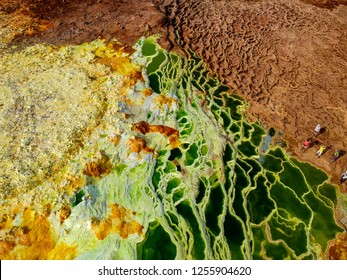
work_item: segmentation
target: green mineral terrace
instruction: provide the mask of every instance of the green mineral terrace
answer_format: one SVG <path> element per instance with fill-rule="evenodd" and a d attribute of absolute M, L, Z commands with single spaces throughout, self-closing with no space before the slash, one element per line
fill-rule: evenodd
<path fill-rule="evenodd" d="M 146 67 L 150 85 L 156 92 L 176 94 L 180 101 L 176 116 L 180 134 L 181 146 L 172 150 L 165 149 L 161 151 L 156 163 L 152 181 L 158 203 L 162 209 L 161 215 L 151 222 L 144 241 L 138 245 L 138 259 L 317 259 L 321 251 L 325 252 L 329 240 L 334 239 L 337 233 L 343 231 L 334 219 L 334 210 L 338 200 L 335 186 L 329 184 L 329 178 L 324 172 L 306 163 L 300 162 L 286 154 L 281 147 L 275 146 L 263 151 L 263 140 L 267 133 L 259 123 L 249 123 L 243 115 L 247 105 L 239 96 L 230 93 L 229 88 L 220 84 L 216 78 L 209 76 L 202 60 L 192 52 L 188 60 L 161 49 L 151 37 L 140 42 L 141 54 L 149 59 Z"/>

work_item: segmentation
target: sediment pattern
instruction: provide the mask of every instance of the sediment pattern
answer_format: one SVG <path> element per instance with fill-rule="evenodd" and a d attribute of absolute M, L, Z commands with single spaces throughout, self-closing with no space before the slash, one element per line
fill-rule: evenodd
<path fill-rule="evenodd" d="M 344 136 L 347 132 L 347 117 L 345 108 L 347 92 L 347 52 L 347 23 L 346 18 L 347 6 L 336 5 L 344 1 L 304 1 L 318 6 L 309 5 L 300 1 L 214 1 L 155 1 L 162 11 L 166 11 L 177 37 L 176 42 L 187 51 L 191 49 L 203 57 L 213 73 L 217 73 L 221 80 L 244 97 L 251 105 L 248 111 L 250 119 L 259 121 L 269 127 L 275 127 L 283 131 L 290 144 L 289 149 L 299 155 L 300 144 L 317 123 L 324 123 L 327 133 L 322 141 L 346 149 L 347 143 Z M 345 166 L 332 166 L 321 160 L 318 164 L 329 172 L 340 174 Z M 318 7 L 328 7 L 332 9 L 323 9 Z M 312 161 L 312 158 L 304 158 Z"/>
<path fill-rule="evenodd" d="M 151 0 L 130 0 L 126 1 L 118 0 L 3 0 L 0 4 L 0 48 L 7 43 L 14 43 L 25 47 L 37 43 L 47 43 L 56 45 L 77 44 L 102 38 L 110 39 L 115 37 L 124 44 L 130 47 L 136 43 L 139 38 L 148 32 L 155 33 L 161 31 L 161 23 L 163 16 L 155 7 Z"/>
<path fill-rule="evenodd" d="M 158 156 L 152 180 L 163 212 L 156 220 L 150 223 L 146 238 L 139 246 L 138 257 L 146 259 L 178 258 L 193 259 L 309 259 L 321 258 L 329 242 L 341 229 L 334 221 L 334 208 L 339 200 L 334 186 L 328 183 L 328 177 L 325 173 L 306 163 L 302 163 L 287 155 L 279 146 L 268 149 L 264 138 L 267 134 L 258 122 L 248 123 L 244 115 L 245 103 L 238 96 L 230 94 L 229 88 L 219 83 L 216 78 L 210 76 L 201 59 L 192 52 L 186 61 L 155 46 L 149 38 L 143 42 L 142 53 L 150 59 L 147 68 L 150 85 L 156 92 L 175 92 L 180 102 L 176 117 L 180 134 L 181 145 L 171 150 L 162 150 Z"/>
<path fill-rule="evenodd" d="M 118 47 L 116 42 L 106 44 L 100 40 L 85 44 L 54 49 L 46 46 L 37 46 L 6 56 L 9 61 L 19 55 L 40 62 L 43 58 L 37 50 L 56 57 L 55 63 L 68 63 L 73 56 L 76 66 L 83 62 L 95 69 L 102 68 L 101 75 L 93 78 L 106 105 L 103 114 L 89 136 L 61 169 L 36 187 L 17 192 L 15 197 L 1 200 L 0 247 L 0 259 L 310 259 L 325 258 L 328 251 L 339 259 L 340 242 L 331 243 L 343 229 L 335 220 L 334 211 L 337 207 L 344 217 L 347 212 L 346 197 L 340 194 L 323 171 L 292 158 L 279 146 L 270 144 L 271 137 L 259 122 L 249 122 L 245 115 L 247 106 L 244 100 L 210 74 L 201 58 L 191 51 L 187 58 L 165 50 L 158 45 L 155 37 L 140 38 L 131 56 Z M 86 73 L 93 74 L 87 66 Z"/>

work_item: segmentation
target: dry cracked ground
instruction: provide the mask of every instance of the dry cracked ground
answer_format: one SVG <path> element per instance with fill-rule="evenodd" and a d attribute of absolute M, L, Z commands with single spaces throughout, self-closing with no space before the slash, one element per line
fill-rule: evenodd
<path fill-rule="evenodd" d="M 314 163 L 332 174 L 336 180 L 347 166 L 347 159 L 343 157 L 335 164 L 328 162 L 333 149 L 346 150 L 347 116 L 346 106 L 347 102 L 347 7 L 338 3 L 346 4 L 347 1 L 269 1 L 175 1 L 170 11 L 174 28 L 181 35 L 180 46 L 185 49 L 191 48 L 203 57 L 223 81 L 249 101 L 251 105 L 248 110 L 249 118 L 253 120 L 258 119 L 269 128 L 272 127 L 285 133 L 285 138 L 289 144 L 289 151 L 300 158 Z M 305 139 L 312 136 L 314 128 L 319 122 L 326 130 L 316 140 L 316 144 L 311 150 L 301 153 L 301 145 Z M 320 144 L 331 145 L 331 150 L 318 160 L 314 155 Z"/>
<path fill-rule="evenodd" d="M 188 49 L 192 49 L 203 57 L 212 72 L 217 74 L 220 79 L 245 98 L 249 103 L 248 115 L 250 120 L 258 119 L 265 127 L 282 131 L 287 142 L 289 152 L 303 160 L 313 163 L 330 173 L 336 183 L 342 172 L 347 169 L 347 155 L 342 156 L 336 163 L 330 163 L 329 158 L 334 148 L 347 151 L 347 47 L 347 0 L 234 0 L 226 1 L 208 0 L 202 1 L 174 0 L 16 0 L 2 0 L 0 4 L 0 29 L 5 30 L 0 37 L 2 43 L 23 46 L 41 42 L 58 45 L 86 42 L 100 37 L 107 39 L 115 37 L 122 43 L 130 48 L 140 36 L 156 33 L 163 34 L 160 43 L 165 47 L 184 54 Z M 304 153 L 301 152 L 301 145 L 304 140 L 313 135 L 313 129 L 318 122 L 326 130 L 315 139 L 316 145 Z M 318 160 L 315 155 L 320 144 L 332 145 L 331 149 Z M 347 193 L 347 185 L 342 185 L 340 190 Z"/>

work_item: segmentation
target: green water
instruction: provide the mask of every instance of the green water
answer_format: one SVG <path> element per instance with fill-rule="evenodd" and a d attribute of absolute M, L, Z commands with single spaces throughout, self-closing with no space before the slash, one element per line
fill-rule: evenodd
<path fill-rule="evenodd" d="M 250 217 L 252 223 L 257 224 L 261 223 L 270 215 L 273 210 L 275 206 L 274 201 L 269 198 L 269 192 L 268 188 L 265 183 L 267 179 L 262 176 L 260 176 L 257 181 L 257 187 L 251 190 L 247 196 L 247 209 L 249 213 Z"/>
<path fill-rule="evenodd" d="M 218 224 L 218 217 L 223 214 L 222 213 L 224 201 L 225 198 L 220 185 L 216 185 L 218 186 L 212 189 L 211 190 L 210 195 L 208 198 L 208 203 L 205 210 L 206 225 L 210 231 L 211 231 L 214 236 L 218 236 L 220 234 L 220 230 L 221 230 Z"/>
<path fill-rule="evenodd" d="M 138 259 L 143 259 L 160 260 L 164 259 L 167 260 L 171 259 L 175 259 L 176 255 L 176 247 L 172 242 L 170 237 L 160 224 L 156 222 L 152 222 L 149 227 L 147 232 L 145 241 L 140 244 L 137 248 L 138 252 Z"/>
<path fill-rule="evenodd" d="M 243 228 L 242 223 L 237 217 L 229 213 L 227 213 L 224 219 L 224 234 L 227 241 L 228 248 L 230 251 L 231 259 L 239 260 L 246 259 L 242 248 L 242 244 L 244 244 L 245 238 L 245 233 Z"/>
<path fill-rule="evenodd" d="M 324 251 L 328 241 L 334 238 L 342 230 L 337 224 L 334 218 L 333 210 L 337 203 L 336 187 L 328 183 L 328 177 L 323 171 L 290 157 L 279 147 L 270 148 L 265 155 L 260 152 L 266 132 L 259 123 L 249 123 L 243 114 L 246 104 L 240 97 L 230 92 L 229 88 L 219 83 L 216 78 L 208 75 L 203 61 L 191 51 L 189 58 L 184 59 L 166 51 L 150 39 L 145 39 L 139 46 L 143 56 L 148 57 L 147 72 L 150 78 L 150 84 L 156 92 L 163 94 L 174 93 L 180 101 L 176 116 L 176 121 L 180 131 L 181 147 L 171 151 L 170 160 L 177 159 L 181 169 L 188 173 L 183 174 L 175 168 L 162 168 L 161 164 L 157 164 L 154 172 L 153 185 L 164 188 L 168 194 L 179 188 L 178 194 L 163 199 L 172 199 L 170 211 L 178 214 L 179 233 L 172 235 L 184 239 L 175 241 L 190 245 L 182 246 L 180 256 L 196 259 L 208 258 L 226 259 L 312 259 L 315 253 L 311 248 L 318 243 Z M 209 168 L 214 171 L 209 174 L 205 172 Z M 158 231 L 162 234 L 163 228 L 158 227 Z M 174 175 L 175 179 L 168 179 Z M 193 195 L 195 199 L 188 199 Z M 266 226 L 270 231 L 266 232 Z"/>
<path fill-rule="evenodd" d="M 289 187 L 295 192 L 298 197 L 298 198 L 302 198 L 303 194 L 309 191 L 307 184 L 306 184 L 304 176 L 300 170 L 292 165 L 288 162 L 283 162 L 284 169 L 279 175 L 280 181 L 285 185 Z"/>
<path fill-rule="evenodd" d="M 205 259 L 204 248 L 205 250 L 205 245 L 200 228 L 199 227 L 199 223 L 188 200 L 185 200 L 176 206 L 177 211 L 187 222 L 190 229 L 191 234 L 192 232 L 191 240 L 193 244 L 191 252 L 192 259 L 196 259 L 200 260 Z"/>
<path fill-rule="evenodd" d="M 266 170 L 277 173 L 283 170 L 282 161 L 282 160 L 276 157 L 275 157 L 269 153 L 270 154 L 267 154 L 263 157 L 263 161 L 262 165 Z"/>
<path fill-rule="evenodd" d="M 304 222 L 308 226 L 312 217 L 312 211 L 307 204 L 300 200 L 292 190 L 281 183 L 277 182 L 271 186 L 270 195 L 272 199 L 276 202 L 276 208 L 284 209 L 290 216 L 292 219 L 297 218 Z"/>
<path fill-rule="evenodd" d="M 336 187 L 330 184 L 325 183 L 321 185 L 320 185 L 318 189 L 318 192 L 321 194 L 320 198 L 324 200 L 329 206 L 333 207 L 337 204 L 337 200 Z"/>

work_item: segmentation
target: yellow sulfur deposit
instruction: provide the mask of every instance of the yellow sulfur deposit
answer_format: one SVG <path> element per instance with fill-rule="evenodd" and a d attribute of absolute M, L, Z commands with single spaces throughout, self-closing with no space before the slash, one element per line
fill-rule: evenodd
<path fill-rule="evenodd" d="M 97 124 L 102 116 L 107 97 L 104 91 L 103 78 L 107 72 L 106 68 L 98 64 L 91 64 L 92 57 L 89 53 L 77 52 L 70 48 L 53 49 L 45 46 L 36 46 L 21 52 L 5 55 L 1 58 L 0 69 L 0 102 L 1 106 L 0 113 L 0 143 L 1 147 L 0 162 L 0 191 L 4 198 L 12 197 L 33 188 L 56 173 L 82 145 L 86 138 Z"/>
<path fill-rule="evenodd" d="M 123 114 L 118 104 L 141 76 L 140 67 L 132 63 L 129 54 L 114 46 L 117 42 L 106 44 L 100 40 L 80 45 L 57 47 L 38 45 L 16 52 L 3 54 L 0 58 L 0 126 L 0 255 L 1 259 L 72 259 L 112 233 L 123 239 L 132 234 L 142 234 L 143 226 L 134 220 L 135 214 L 112 200 L 109 204 L 112 211 L 97 215 L 94 210 L 85 217 L 77 217 L 87 211 L 74 206 L 81 202 L 77 192 L 92 182 L 96 184 L 109 174 L 116 165 L 117 144 L 127 147 L 120 134 L 123 130 L 117 125 Z M 87 202 L 94 199 L 92 191 L 82 199 Z M 115 219 L 118 221 L 108 229 L 107 224 Z M 81 232 L 79 223 L 83 223 L 86 230 Z M 125 211 L 133 214 L 125 215 L 117 215 Z M 121 124 L 131 132 L 130 125 Z M 144 86 L 143 91 L 150 90 Z M 84 233 L 84 238 L 78 236 Z"/>

